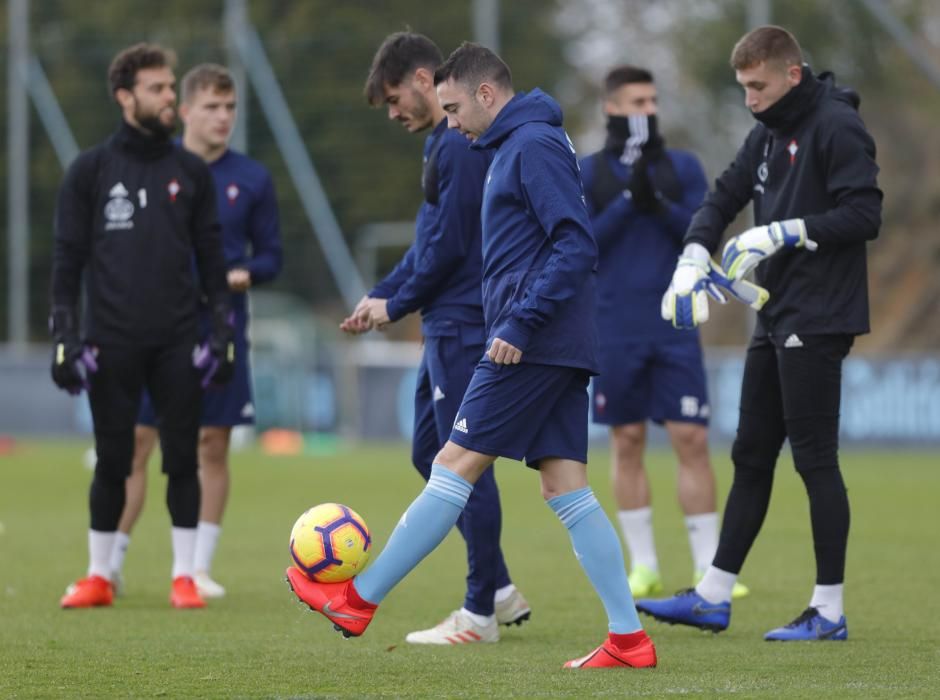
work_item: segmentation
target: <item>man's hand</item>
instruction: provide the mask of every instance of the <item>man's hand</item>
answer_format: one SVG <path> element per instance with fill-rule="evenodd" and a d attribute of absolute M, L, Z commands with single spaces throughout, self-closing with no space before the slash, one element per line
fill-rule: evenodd
<path fill-rule="evenodd" d="M 98 369 L 96 360 L 97 350 L 84 345 L 79 338 L 78 324 L 74 309 L 65 305 L 53 306 L 49 320 L 49 327 L 54 341 L 51 374 L 54 384 L 73 395 L 89 389 L 89 375 Z"/>
<path fill-rule="evenodd" d="M 761 262 L 783 248 L 795 248 L 804 247 L 811 252 L 817 249 L 817 243 L 808 238 L 804 221 L 800 219 L 791 219 L 752 228 L 730 239 L 724 247 L 722 258 L 722 267 L 729 278 L 733 280 L 740 280 L 744 277 Z"/>
<path fill-rule="evenodd" d="M 663 319 L 671 322 L 674 327 L 680 329 L 691 329 L 707 321 L 709 317 L 708 301 L 707 296 L 711 296 L 720 303 L 726 303 L 726 299 L 714 282 L 709 277 L 709 273 L 711 261 L 707 251 L 700 243 L 690 243 L 685 248 L 678 262 L 670 285 L 662 299 L 661 314 Z"/>
<path fill-rule="evenodd" d="M 652 213 L 658 210 L 660 205 L 660 200 L 649 176 L 647 157 L 644 155 L 634 162 L 631 175 L 627 185 L 627 191 L 637 211 L 643 213 Z"/>
<path fill-rule="evenodd" d="M 494 364 L 519 364 L 521 361 L 522 351 L 509 343 L 498 338 L 494 338 L 487 353 L 487 355 Z"/>
<path fill-rule="evenodd" d="M 385 328 L 391 321 L 388 314 L 387 308 L 388 300 L 377 298 L 369 298 L 367 304 L 370 319 L 374 327 L 379 330 L 385 330 Z"/>
<path fill-rule="evenodd" d="M 234 373 L 235 358 L 234 327 L 232 315 L 227 306 L 220 306 L 212 311 L 211 327 L 208 339 L 193 350 L 193 366 L 203 371 L 202 386 L 207 389 L 210 385 L 221 386 L 230 381 Z"/>
<path fill-rule="evenodd" d="M 769 291 L 745 279 L 737 280 L 729 279 L 721 268 L 709 259 L 709 279 L 736 300 L 758 311 L 766 304 L 770 297 Z"/>
<path fill-rule="evenodd" d="M 355 335 L 367 332 L 372 329 L 372 324 L 368 306 L 369 297 L 364 296 L 359 302 L 351 314 L 341 322 L 340 329 L 347 333 Z"/>
<path fill-rule="evenodd" d="M 98 370 L 95 349 L 77 342 L 61 341 L 54 346 L 52 367 L 51 371 L 53 380 L 57 386 L 72 395 L 79 395 L 84 388 L 87 392 L 90 388 L 89 376 Z"/>
<path fill-rule="evenodd" d="M 248 290 L 251 286 L 251 274 L 247 269 L 239 268 L 233 268 L 227 272 L 227 281 L 229 288 L 232 292 L 243 292 Z"/>

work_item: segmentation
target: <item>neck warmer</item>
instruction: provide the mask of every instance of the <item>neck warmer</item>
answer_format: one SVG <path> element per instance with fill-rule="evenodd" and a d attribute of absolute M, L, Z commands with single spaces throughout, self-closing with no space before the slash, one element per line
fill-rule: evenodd
<path fill-rule="evenodd" d="M 801 81 L 770 107 L 761 112 L 752 113 L 754 118 L 773 131 L 788 131 L 798 124 L 814 105 L 822 86 L 813 75 L 809 66 L 803 64 Z"/>
<path fill-rule="evenodd" d="M 122 148 L 144 159 L 157 159 L 172 150 L 173 144 L 167 133 L 146 134 L 122 120 L 121 126 L 115 135 L 115 141 Z"/>

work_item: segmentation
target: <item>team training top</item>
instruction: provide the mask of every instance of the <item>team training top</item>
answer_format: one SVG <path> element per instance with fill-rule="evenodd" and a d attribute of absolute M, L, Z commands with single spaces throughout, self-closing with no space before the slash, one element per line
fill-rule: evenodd
<path fill-rule="evenodd" d="M 204 292 L 212 309 L 229 305 L 223 254 L 212 177 L 203 159 L 173 144 L 168 138 L 153 138 L 124 123 L 110 139 L 80 154 L 67 171 L 57 200 L 52 285 L 53 304 L 77 308 L 83 271 L 87 268 L 86 282 L 88 307 L 85 322 L 86 338 L 93 343 L 149 345 L 164 345 L 195 336 L 199 295 L 192 267 L 194 256 Z"/>
<path fill-rule="evenodd" d="M 649 165 L 649 175 L 655 190 L 662 193 L 660 212 L 648 213 L 638 211 L 633 201 L 622 194 L 632 174 L 632 167 L 620 162 L 619 152 L 604 149 L 581 160 L 582 178 L 599 253 L 598 276 L 598 325 L 601 345 L 621 345 L 626 342 L 672 340 L 697 337 L 697 331 L 681 330 L 662 320 L 660 311 L 661 299 L 670 282 L 683 245 L 683 238 L 696 208 L 700 206 L 707 190 L 707 183 L 701 164 L 692 153 L 675 149 L 666 149 L 662 157 Z M 603 188 L 600 168 L 605 168 L 613 177 L 615 187 Z"/>
<path fill-rule="evenodd" d="M 425 196 L 417 214 L 415 240 L 397 266 L 368 293 L 370 297 L 388 299 L 387 312 L 392 322 L 420 309 L 425 330 L 430 333 L 433 327 L 442 323 L 457 322 L 483 326 L 481 285 L 482 253 L 480 211 L 484 179 L 492 154 L 470 150 L 468 140 L 455 130 L 448 130 L 445 118 L 425 140 L 422 183 Z"/>
<path fill-rule="evenodd" d="M 215 185 L 218 214 L 221 225 L 224 254 L 227 269 L 239 268 L 249 270 L 252 287 L 273 280 L 281 270 L 283 257 L 279 226 L 279 213 L 273 184 L 269 172 L 262 164 L 238 152 L 228 149 L 221 157 L 209 164 Z M 247 295 L 242 291 L 231 295 L 233 309 L 240 312 L 247 309 Z"/>
<path fill-rule="evenodd" d="M 831 73 L 816 76 L 804 65 L 801 82 L 767 110 L 754 116 L 761 122 L 752 129 L 732 163 L 716 181 L 716 187 L 696 213 L 684 240 L 698 242 L 715 252 L 724 229 L 747 203 L 753 200 L 756 225 L 794 218 L 804 218 L 809 238 L 820 244 L 817 252 L 786 248 L 758 265 L 754 280 L 769 290 L 771 299 L 758 314 L 755 336 L 801 333 L 814 334 L 859 334 L 869 332 L 866 242 L 877 237 L 880 228 L 882 195 L 878 185 L 874 143 L 858 113 L 859 95 L 849 90 L 836 87 Z"/>
<path fill-rule="evenodd" d="M 585 203 L 574 147 L 562 127 L 562 111 L 555 100 L 537 88 L 529 93 L 518 93 L 500 111 L 491 125 L 471 147 L 475 149 L 497 149 L 484 187 L 482 215 L 483 239 L 483 304 L 489 343 L 496 336 L 523 351 L 522 362 L 573 367 L 597 373 L 595 280 L 597 251 Z"/>

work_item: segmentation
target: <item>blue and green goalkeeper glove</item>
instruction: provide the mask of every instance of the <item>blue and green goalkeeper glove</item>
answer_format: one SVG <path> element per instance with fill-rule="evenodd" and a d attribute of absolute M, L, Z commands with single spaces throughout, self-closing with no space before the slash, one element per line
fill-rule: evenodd
<path fill-rule="evenodd" d="M 730 279 L 718 265 L 709 259 L 710 270 L 709 275 L 710 280 L 736 300 L 758 311 L 766 304 L 770 297 L 769 292 L 764 288 L 744 279 L 738 280 Z"/>
<path fill-rule="evenodd" d="M 679 259 L 670 284 L 661 301 L 661 315 L 664 320 L 670 321 L 676 329 L 692 329 L 709 319 L 708 302 L 708 295 L 720 303 L 726 303 L 726 298 L 710 275 L 712 264 L 707 249 L 699 243 L 688 243 Z"/>
<path fill-rule="evenodd" d="M 730 280 L 741 280 L 761 262 L 783 248 L 797 248 L 804 247 L 811 252 L 817 249 L 817 243 L 808 238 L 805 224 L 802 219 L 791 219 L 752 228 L 730 239 L 724 247 L 721 266 Z"/>

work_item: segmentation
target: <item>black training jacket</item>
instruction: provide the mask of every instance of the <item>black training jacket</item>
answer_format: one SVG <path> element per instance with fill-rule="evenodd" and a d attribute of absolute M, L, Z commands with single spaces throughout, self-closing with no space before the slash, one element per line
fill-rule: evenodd
<path fill-rule="evenodd" d="M 153 139 L 125 123 L 104 143 L 83 152 L 69 167 L 57 198 L 52 293 L 53 306 L 78 307 L 83 271 L 87 290 L 85 337 L 89 342 L 103 344 L 164 345 L 194 338 L 197 332 L 197 310 L 200 297 L 199 283 L 211 307 L 228 304 L 225 264 L 212 175 L 202 159 L 165 138 Z"/>
<path fill-rule="evenodd" d="M 866 242 L 877 237 L 881 222 L 882 193 L 877 184 L 878 167 L 875 161 L 875 145 L 858 113 L 858 94 L 835 86 L 833 76 L 827 72 L 817 77 L 804 65 L 802 81 L 769 109 L 754 116 L 761 122 L 752 129 L 732 163 L 716 181 L 716 186 L 693 217 L 684 242 L 698 242 L 715 253 L 725 228 L 748 202 L 753 200 L 756 226 L 793 218 L 804 218 L 809 237 L 820 245 L 816 253 L 801 249 L 783 249 L 756 267 L 755 281 L 769 290 L 771 299 L 759 313 L 755 335 L 824 334 L 861 334 L 869 331 Z"/>

